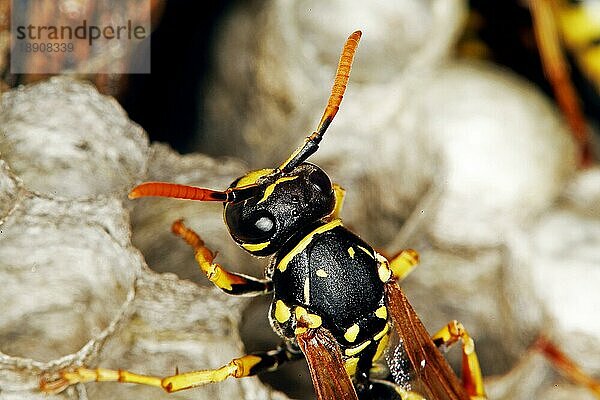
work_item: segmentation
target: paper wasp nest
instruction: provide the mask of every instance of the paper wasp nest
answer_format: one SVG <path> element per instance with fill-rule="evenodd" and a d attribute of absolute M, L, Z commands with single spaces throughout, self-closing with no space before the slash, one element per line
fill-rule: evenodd
<path fill-rule="evenodd" d="M 201 287 L 170 274 L 159 274 L 150 270 L 138 249 L 145 251 L 158 270 L 168 269 L 157 260 L 184 266 L 193 264 L 192 252 L 167 236 L 173 219 L 189 216 L 189 224 L 198 223 L 213 247 L 234 258 L 222 258 L 234 263 L 236 252 L 220 243 L 228 243 L 219 215 L 219 205 L 194 207 L 194 217 L 185 203 L 172 202 L 166 211 L 161 202 L 132 204 L 125 198 L 129 189 L 143 179 L 168 179 L 192 183 L 225 185 L 244 170 L 233 161 L 219 162 L 204 156 L 181 157 L 162 145 L 150 146 L 142 129 L 130 121 L 114 99 L 102 96 L 90 85 L 63 78 L 54 78 L 45 82 L 5 93 L 2 98 L 0 121 L 0 294 L 0 399 L 49 399 L 37 389 L 41 376 L 67 367 L 80 365 L 130 369 L 142 373 L 169 375 L 177 368 L 181 371 L 219 366 L 244 352 L 238 334 L 238 324 L 245 302 L 225 295 L 210 287 Z M 155 388 L 113 384 L 77 385 L 55 398 L 86 399 L 132 398 L 211 399 L 219 398 L 282 399 L 286 397 L 266 389 L 256 378 L 229 381 L 171 396 Z M 131 233 L 140 230 L 132 246 Z"/>

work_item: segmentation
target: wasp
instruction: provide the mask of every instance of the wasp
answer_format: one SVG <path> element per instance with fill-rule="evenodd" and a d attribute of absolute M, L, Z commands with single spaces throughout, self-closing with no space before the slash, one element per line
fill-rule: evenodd
<path fill-rule="evenodd" d="M 144 182 L 131 191 L 129 198 L 158 196 L 192 200 L 221 202 L 224 206 L 224 221 L 233 240 L 243 249 L 255 256 L 270 258 L 263 278 L 257 278 L 230 271 L 214 261 L 215 254 L 206 247 L 199 235 L 177 220 L 171 229 L 192 247 L 199 267 L 211 282 L 226 293 L 238 296 L 272 295 L 269 317 L 272 327 L 283 343 L 274 350 L 244 355 L 219 368 L 181 373 L 165 377 L 148 376 L 122 370 L 76 368 L 60 372 L 60 378 L 42 381 L 41 388 L 47 392 L 58 392 L 75 383 L 97 381 L 110 381 L 151 385 L 173 392 L 222 381 L 228 378 L 240 378 L 275 369 L 284 363 L 305 358 L 318 399 L 484 399 L 485 395 L 480 368 L 472 339 L 460 323 L 452 321 L 431 338 L 398 284 L 418 263 L 418 254 L 413 250 L 405 250 L 387 259 L 345 226 L 339 217 L 345 191 L 331 180 L 321 168 L 306 161 L 315 152 L 338 110 L 347 86 L 351 67 L 362 32 L 356 30 L 347 40 L 343 48 L 328 103 L 316 130 L 280 166 L 249 172 L 236 180 L 224 191 L 160 182 Z M 462 383 L 451 369 L 440 351 L 462 341 L 463 369 Z M 375 373 L 391 338 L 397 335 L 399 346 L 394 349 L 387 375 Z"/>

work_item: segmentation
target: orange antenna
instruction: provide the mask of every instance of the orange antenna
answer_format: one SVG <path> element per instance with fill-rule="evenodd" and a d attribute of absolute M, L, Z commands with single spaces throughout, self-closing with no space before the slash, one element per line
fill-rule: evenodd
<path fill-rule="evenodd" d="M 244 200 L 256 194 L 256 185 L 249 185 L 241 187 L 229 188 L 225 191 L 221 191 L 179 184 L 162 182 L 147 182 L 141 184 L 133 189 L 129 194 L 129 199 L 136 199 L 142 197 L 163 197 L 183 199 L 199 201 L 208 201 L 231 202 Z"/>
<path fill-rule="evenodd" d="M 334 82 L 328 102 L 323 115 L 318 126 L 317 132 L 325 131 L 337 113 L 347 86 L 353 61 L 362 33 L 361 31 L 354 31 L 348 38 L 344 46 L 339 60 Z"/>
<path fill-rule="evenodd" d="M 153 196 L 158 197 L 164 197 L 203 201 L 219 201 L 223 202 L 228 200 L 228 193 L 226 192 L 178 184 L 161 182 L 147 182 L 141 184 L 133 189 L 129 194 L 129 199 L 134 199 L 142 197 L 149 197 Z"/>
<path fill-rule="evenodd" d="M 346 41 L 341 54 L 336 73 L 334 82 L 328 102 L 323 115 L 315 132 L 305 139 L 305 143 L 294 151 L 290 157 L 277 168 L 283 172 L 288 172 L 303 162 L 318 149 L 318 145 L 327 129 L 338 111 L 346 89 L 355 53 L 362 34 L 361 31 L 356 31 L 350 35 Z"/>

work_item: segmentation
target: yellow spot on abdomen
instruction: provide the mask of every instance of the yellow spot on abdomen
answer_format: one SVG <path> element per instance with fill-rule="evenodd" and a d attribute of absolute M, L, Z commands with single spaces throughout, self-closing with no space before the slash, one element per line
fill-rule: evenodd
<path fill-rule="evenodd" d="M 376 340 L 376 341 L 380 339 L 388 333 L 389 329 L 389 325 L 387 323 L 384 328 L 379 333 L 374 336 L 374 340 Z"/>
<path fill-rule="evenodd" d="M 353 376 L 356 374 L 357 366 L 359 359 L 358 357 L 354 357 L 352 358 L 348 358 L 344 363 L 344 367 L 349 376 Z"/>
<path fill-rule="evenodd" d="M 389 339 L 389 335 L 385 334 L 381 339 L 377 347 L 377 349 L 374 356 L 372 360 L 375 361 L 379 359 L 382 355 L 387 346 Z"/>
<path fill-rule="evenodd" d="M 354 247 L 350 247 L 347 249 L 348 253 L 352 259 L 354 259 L 355 251 L 353 248 Z"/>
<path fill-rule="evenodd" d="M 305 332 L 307 328 L 317 328 L 322 325 L 322 321 L 321 317 L 315 314 L 310 314 L 305 308 L 298 306 L 295 309 L 295 316 L 297 321 L 300 322 L 298 327 L 295 329 L 295 333 L 298 334 Z"/>
<path fill-rule="evenodd" d="M 353 324 L 352 326 L 348 328 L 344 334 L 344 338 L 349 342 L 351 342 L 351 343 L 355 341 L 359 333 L 360 329 L 358 325 L 357 324 Z"/>
<path fill-rule="evenodd" d="M 379 318 L 383 319 L 387 319 L 387 310 L 386 306 L 382 306 L 375 311 L 375 315 Z"/>
<path fill-rule="evenodd" d="M 349 348 L 345 350 L 345 355 L 350 356 L 356 355 L 362 351 L 371 344 L 371 340 L 368 340 L 363 343 L 355 347 Z"/>
<path fill-rule="evenodd" d="M 323 278 L 329 277 L 328 276 L 327 272 L 323 269 L 319 269 L 316 271 L 316 275 Z"/>
<path fill-rule="evenodd" d="M 291 316 L 291 312 L 289 307 L 282 301 L 278 299 L 275 305 L 275 316 L 276 320 L 280 323 L 284 323 L 288 321 Z"/>

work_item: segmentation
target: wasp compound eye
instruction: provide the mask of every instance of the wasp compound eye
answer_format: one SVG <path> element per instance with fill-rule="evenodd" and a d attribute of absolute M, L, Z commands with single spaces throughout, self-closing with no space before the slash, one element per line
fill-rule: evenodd
<path fill-rule="evenodd" d="M 311 172 L 308 178 L 310 182 L 316 190 L 324 194 L 330 193 L 332 189 L 332 185 L 330 179 L 322 170 L 318 169 L 312 172 Z"/>
<path fill-rule="evenodd" d="M 248 242 L 252 243 L 269 239 L 275 234 L 277 226 L 276 218 L 272 213 L 265 209 L 259 210 L 245 211 L 242 204 L 229 205 L 226 215 L 226 222 L 233 236 L 238 240 L 242 242 Z"/>

